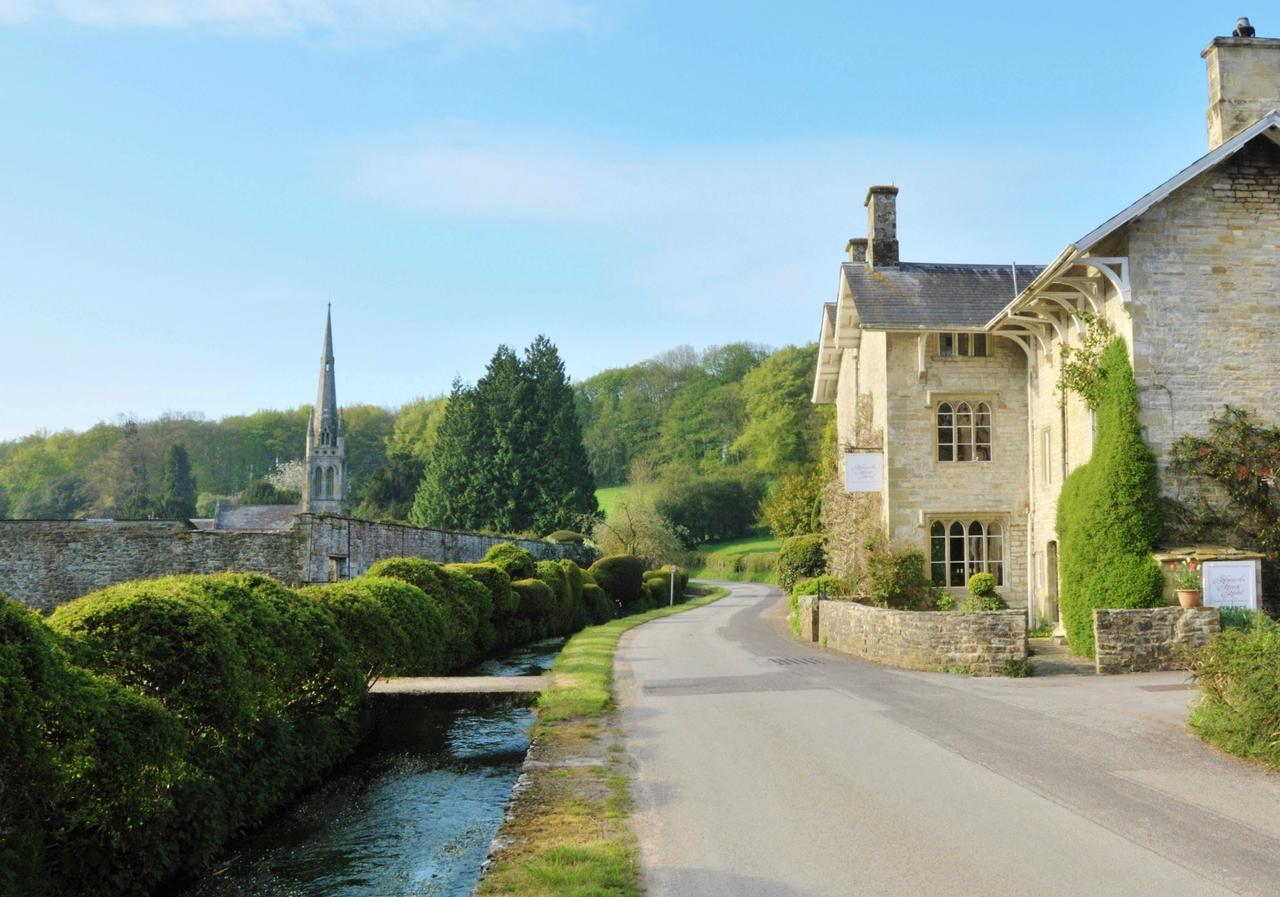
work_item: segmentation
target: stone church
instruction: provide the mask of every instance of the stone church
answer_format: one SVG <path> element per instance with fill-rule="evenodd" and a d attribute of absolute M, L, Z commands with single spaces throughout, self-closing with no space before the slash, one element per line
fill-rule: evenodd
<path fill-rule="evenodd" d="M 871 186 L 866 198 L 868 236 L 849 240 L 835 301 L 823 307 L 813 401 L 835 404 L 850 492 L 860 493 L 868 516 L 877 517 L 894 548 L 922 550 L 935 585 L 961 590 L 972 572 L 991 571 L 1010 607 L 1026 607 L 1029 619 L 1059 620 L 1056 506 L 1063 479 L 1091 456 L 1093 436 L 1091 413 L 1075 394 L 1060 402 L 1062 346 L 1079 344 L 1084 332 L 1080 311 L 1103 316 L 1128 345 L 1139 388 L 1144 436 L 1156 455 L 1165 492 L 1177 494 L 1169 469 L 1171 444 L 1184 433 L 1206 433 L 1209 419 L 1227 404 L 1249 409 L 1271 423 L 1280 422 L 1275 400 L 1280 366 L 1273 335 L 1280 331 L 1280 38 L 1216 37 L 1202 53 L 1208 68 L 1209 102 L 1207 117 L 1209 152 L 1065 248 L 1048 265 L 938 264 L 900 259 L 895 187 Z"/>

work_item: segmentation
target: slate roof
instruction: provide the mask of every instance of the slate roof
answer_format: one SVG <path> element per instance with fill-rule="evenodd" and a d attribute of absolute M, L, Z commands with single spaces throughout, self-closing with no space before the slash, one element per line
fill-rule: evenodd
<path fill-rule="evenodd" d="M 218 530 L 285 530 L 293 526 L 295 516 L 301 509 L 296 505 L 264 505 L 262 506 L 243 506 L 218 509 L 214 528 Z"/>
<path fill-rule="evenodd" d="M 843 274 L 853 298 L 860 325 L 868 329 L 914 329 L 931 330 L 951 328 L 981 329 L 1044 269 L 1038 265 L 1016 265 L 1016 284 L 1013 265 L 1005 264 L 962 264 L 902 262 L 898 267 L 869 270 L 861 263 L 843 263 Z"/>

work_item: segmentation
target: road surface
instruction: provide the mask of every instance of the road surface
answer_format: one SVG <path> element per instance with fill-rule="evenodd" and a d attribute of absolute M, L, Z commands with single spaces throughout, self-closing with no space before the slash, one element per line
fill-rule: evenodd
<path fill-rule="evenodd" d="M 785 600 L 769 585 L 735 584 L 731 596 L 706 607 L 648 623 L 624 635 L 614 668 L 625 741 L 631 764 L 642 867 L 650 897 L 896 897 L 1028 897 L 1214 897 L 1231 894 L 1280 896 L 1280 777 L 1221 756 L 1189 735 L 1184 722 L 1192 692 L 1183 673 L 1029 679 L 977 679 L 885 669 L 793 639 L 784 629 Z"/>

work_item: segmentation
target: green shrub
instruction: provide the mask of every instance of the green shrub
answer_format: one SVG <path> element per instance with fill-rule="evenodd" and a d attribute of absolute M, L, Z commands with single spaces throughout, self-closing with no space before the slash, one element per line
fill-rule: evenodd
<path fill-rule="evenodd" d="M 1253 629 L 1258 612 L 1245 608 L 1223 607 L 1219 609 L 1221 626 L 1224 631 L 1229 629 L 1246 630 Z"/>
<path fill-rule="evenodd" d="M 357 709 L 364 688 L 347 643 L 330 614 L 263 576 L 227 574 L 215 576 L 176 577 L 116 585 L 60 607 L 48 620 L 73 659 L 99 676 L 76 670 L 84 703 L 66 702 L 59 711 L 66 732 L 81 740 L 67 752 L 72 802 L 80 806 L 55 833 L 54 865 L 64 864 L 83 880 L 63 893 L 143 893 L 159 879 L 178 872 L 196 872 L 212 858 L 232 834 L 254 824 L 355 746 Z"/>
<path fill-rule="evenodd" d="M 825 570 L 825 556 L 824 539 L 821 534 L 806 534 L 785 539 L 782 543 L 777 560 L 778 582 L 785 591 L 790 591 L 794 584 L 801 579 L 821 575 Z"/>
<path fill-rule="evenodd" d="M 586 609 L 584 597 L 584 590 L 585 582 L 582 569 L 574 561 L 567 559 L 561 559 L 560 563 L 568 590 L 569 597 L 572 608 L 572 617 L 569 623 L 569 632 L 575 632 L 590 625 L 589 616 Z"/>
<path fill-rule="evenodd" d="M 913 550 L 896 552 L 876 551 L 869 553 L 866 559 L 865 580 L 868 600 L 877 606 L 904 609 L 919 609 L 927 605 L 932 593 L 931 584 L 924 573 L 925 565 L 923 553 Z"/>
<path fill-rule="evenodd" d="M 575 606 L 573 594 L 565 569 L 559 561 L 544 560 L 536 563 L 536 578 L 546 583 L 551 590 L 555 600 L 555 607 L 548 625 L 548 635 L 564 635 L 576 630 L 577 612 L 579 605 Z"/>
<path fill-rule="evenodd" d="M 1248 630 L 1230 629 L 1223 632 L 1199 654 L 1195 675 L 1201 696 L 1192 711 L 1190 722 L 1192 729 L 1203 739 L 1228 752 L 1280 768 L 1280 625 L 1259 613 Z"/>
<path fill-rule="evenodd" d="M 840 577 L 824 575 L 802 579 L 796 582 L 791 591 L 792 596 L 814 595 L 823 594 L 830 598 L 849 597 L 855 592 L 854 588 L 849 581 Z"/>
<path fill-rule="evenodd" d="M 788 474 L 773 484 L 768 495 L 761 504 L 761 514 L 775 536 L 782 538 L 816 532 L 820 529 L 821 495 L 824 477 L 818 470 L 803 473 Z"/>
<path fill-rule="evenodd" d="M 477 597 L 469 590 L 459 593 L 452 575 L 440 564 L 418 557 L 386 558 L 369 567 L 368 575 L 400 579 L 415 586 L 435 599 L 443 607 L 445 627 L 444 654 L 446 669 L 461 669 L 477 659 L 483 653 L 482 614 L 471 599 Z M 490 599 L 489 618 L 492 613 L 492 599 Z"/>
<path fill-rule="evenodd" d="M 505 542 L 492 546 L 484 557 L 484 561 L 495 565 L 507 573 L 512 580 L 535 578 L 535 558 L 529 551 L 509 542 Z"/>
<path fill-rule="evenodd" d="M 967 588 L 971 596 L 981 598 L 996 596 L 996 578 L 992 573 L 974 573 L 968 580 Z"/>
<path fill-rule="evenodd" d="M 638 558 L 627 555 L 612 555 L 598 560 L 590 567 L 590 571 L 598 585 L 606 591 L 614 602 L 619 611 L 618 615 L 625 615 L 635 612 L 637 608 L 648 603 L 643 580 L 645 566 Z"/>
<path fill-rule="evenodd" d="M 1094 608 L 1136 608 L 1162 605 L 1163 578 L 1151 553 L 1161 531 L 1158 484 L 1155 458 L 1143 441 L 1138 418 L 1138 395 L 1125 344 L 1117 337 L 1101 354 L 1095 379 L 1089 393 L 1095 404 L 1097 427 L 1091 460 L 1068 475 L 1061 492 L 1057 512 L 1061 576 L 1061 611 L 1070 646 L 1076 654 L 1092 655 L 1094 651 L 1092 612 Z"/>
<path fill-rule="evenodd" d="M 384 675 L 391 675 L 405 666 L 405 659 L 410 652 L 408 635 L 397 624 L 388 608 L 369 590 L 351 581 L 304 587 L 300 592 L 330 614 L 346 641 L 350 655 L 367 684 Z"/>
<path fill-rule="evenodd" d="M 686 547 L 729 540 L 743 536 L 755 522 L 763 491 L 762 483 L 756 477 L 750 476 L 672 474 L 660 484 L 654 503 L 655 510 L 672 525 Z"/>
<path fill-rule="evenodd" d="M 585 583 L 583 587 L 583 598 L 586 611 L 590 625 L 598 625 L 614 618 L 615 614 L 615 608 L 611 599 L 604 589 L 594 583 Z"/>
<path fill-rule="evenodd" d="M 513 640 L 511 625 L 516 613 L 516 599 L 511 589 L 511 577 L 493 563 L 475 563 L 445 564 L 445 569 L 469 576 L 488 590 L 491 609 L 489 623 L 492 635 L 483 632 L 484 624 L 480 625 L 482 630 L 481 642 L 493 641 L 496 646 L 511 646 L 519 642 Z"/>
<path fill-rule="evenodd" d="M 535 641 L 544 637 L 550 632 L 550 626 L 556 610 L 556 597 L 551 589 L 543 580 L 530 578 L 512 581 L 512 589 L 517 598 L 517 619 L 522 622 L 521 633 L 527 633 L 525 640 Z"/>
<path fill-rule="evenodd" d="M 1008 605 L 998 594 L 993 593 L 989 595 L 972 595 L 959 605 L 959 611 L 966 613 L 973 613 L 1002 610 L 1007 609 Z"/>
<path fill-rule="evenodd" d="M 1010 658 L 1005 661 L 999 671 L 1001 675 L 1011 678 L 1024 678 L 1031 675 L 1031 669 L 1029 664 L 1026 659 Z"/>
<path fill-rule="evenodd" d="M 567 544 L 582 545 L 586 543 L 587 537 L 581 533 L 565 530 L 558 530 L 551 533 L 545 537 L 546 541 L 561 544 Z"/>
<path fill-rule="evenodd" d="M 956 609 L 956 601 L 953 595 L 945 591 L 941 591 L 936 597 L 934 603 L 934 609 L 942 612 L 952 611 Z"/>

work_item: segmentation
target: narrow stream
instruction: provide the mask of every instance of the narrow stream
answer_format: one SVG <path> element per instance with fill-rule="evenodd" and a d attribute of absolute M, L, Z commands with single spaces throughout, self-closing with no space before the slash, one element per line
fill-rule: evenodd
<path fill-rule="evenodd" d="M 379 730 L 361 754 L 258 831 L 238 842 L 208 875 L 180 893 L 187 897 L 470 897 L 487 850 L 502 821 L 503 810 L 526 753 L 532 709 L 514 700 L 479 709 L 426 709 L 406 701 L 379 713 Z M 563 641 L 545 641 L 483 664 L 469 673 L 488 675 L 528 675 L 547 670 Z"/>

